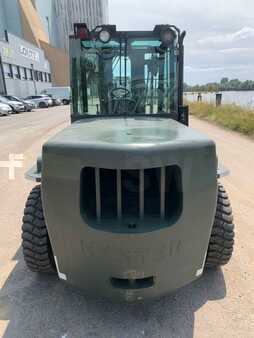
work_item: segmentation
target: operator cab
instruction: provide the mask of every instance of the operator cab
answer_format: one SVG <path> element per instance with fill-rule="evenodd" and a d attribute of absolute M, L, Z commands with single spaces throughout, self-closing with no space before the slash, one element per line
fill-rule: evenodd
<path fill-rule="evenodd" d="M 72 121 L 78 120 L 85 117 L 108 116 L 152 115 L 170 117 L 188 125 L 188 112 L 187 107 L 183 107 L 183 40 L 186 32 L 181 33 L 175 26 L 167 25 L 156 25 L 153 31 L 117 31 L 114 25 L 98 26 L 90 32 L 85 24 L 74 24 L 74 35 L 70 40 L 71 70 L 72 104 Z"/>

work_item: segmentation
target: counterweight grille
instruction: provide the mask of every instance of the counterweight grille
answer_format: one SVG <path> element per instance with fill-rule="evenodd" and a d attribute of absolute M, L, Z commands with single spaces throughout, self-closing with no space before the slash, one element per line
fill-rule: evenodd
<path fill-rule="evenodd" d="M 82 170 L 81 179 L 81 208 L 86 218 L 98 221 L 117 219 L 120 220 L 125 219 L 142 220 L 144 221 L 149 218 L 164 220 L 176 217 L 179 213 L 182 207 L 182 195 L 181 172 L 179 166 L 168 166 L 166 167 L 132 170 L 118 169 L 109 169 L 86 167 Z"/>

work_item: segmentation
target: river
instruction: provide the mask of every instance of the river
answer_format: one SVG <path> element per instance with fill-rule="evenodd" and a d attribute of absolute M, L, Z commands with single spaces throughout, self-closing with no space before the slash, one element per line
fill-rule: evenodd
<path fill-rule="evenodd" d="M 222 93 L 222 103 L 235 104 L 242 106 L 254 108 L 254 91 L 225 91 L 220 93 Z M 201 93 L 202 97 L 202 101 L 205 102 L 214 103 L 215 105 L 215 93 L 207 93 L 203 92 Z M 184 98 L 192 102 L 197 100 L 198 93 L 196 92 L 187 92 L 185 93 L 184 94 Z"/>

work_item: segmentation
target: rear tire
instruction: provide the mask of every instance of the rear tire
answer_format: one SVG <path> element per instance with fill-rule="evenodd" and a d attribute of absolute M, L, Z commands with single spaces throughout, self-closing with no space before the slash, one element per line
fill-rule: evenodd
<path fill-rule="evenodd" d="M 49 238 L 45 222 L 43 213 L 41 197 L 41 186 L 39 185 L 34 187 L 28 197 L 24 211 L 23 223 L 22 228 L 22 243 L 24 259 L 26 264 L 31 271 L 36 272 L 50 273 L 54 273 L 56 270 L 53 254 Z"/>
<path fill-rule="evenodd" d="M 218 192 L 216 213 L 211 235 L 207 254 L 205 266 L 207 268 L 216 268 L 223 265 L 227 264 L 232 256 L 234 244 L 234 238 L 235 234 L 234 232 L 233 215 L 228 196 L 223 186 L 219 182 L 218 187 Z"/>
<path fill-rule="evenodd" d="M 38 108 L 47 108 L 48 107 L 45 102 L 39 102 L 38 106 L 40 107 Z"/>

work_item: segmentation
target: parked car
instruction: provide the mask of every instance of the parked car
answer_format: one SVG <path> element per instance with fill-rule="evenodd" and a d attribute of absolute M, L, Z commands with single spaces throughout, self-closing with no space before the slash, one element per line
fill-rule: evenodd
<path fill-rule="evenodd" d="M 26 105 L 27 109 L 27 111 L 32 111 L 32 110 L 37 108 L 37 104 L 29 100 L 25 100 L 21 99 L 19 100 L 24 103 Z"/>
<path fill-rule="evenodd" d="M 48 100 L 49 106 L 53 106 L 54 105 L 53 102 L 52 98 L 48 95 L 44 94 L 40 94 L 40 96 L 46 98 Z"/>
<path fill-rule="evenodd" d="M 24 112 L 26 109 L 23 103 L 13 100 L 10 100 L 3 96 L 0 96 L 0 102 L 3 103 L 7 104 L 8 105 L 12 108 L 13 112 L 16 113 Z"/>
<path fill-rule="evenodd" d="M 70 103 L 71 97 L 71 91 L 70 87 L 51 87 L 47 89 L 45 89 L 41 92 L 42 94 L 51 95 L 58 98 L 62 101 L 62 103 L 66 105 Z"/>
<path fill-rule="evenodd" d="M 53 101 L 52 100 L 49 96 L 45 95 L 33 95 L 25 98 L 24 100 L 28 100 L 31 101 L 36 104 L 40 108 L 48 108 L 48 107 L 53 105 Z"/>
<path fill-rule="evenodd" d="M 58 106 L 62 104 L 62 103 L 61 99 L 60 99 L 49 94 L 48 96 L 52 99 L 53 103 L 53 106 Z"/>
<path fill-rule="evenodd" d="M 33 109 L 37 107 L 37 105 L 31 101 L 27 100 L 24 100 L 17 97 L 15 96 L 5 95 L 3 96 L 9 100 L 20 102 L 23 104 L 24 104 L 26 111 L 30 112 Z"/>
<path fill-rule="evenodd" d="M 11 114 L 12 112 L 12 108 L 8 105 L 4 103 L 0 103 L 0 116 L 7 116 Z"/>

